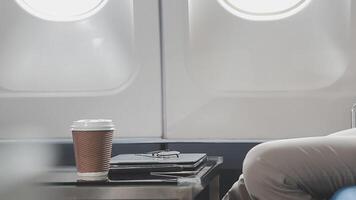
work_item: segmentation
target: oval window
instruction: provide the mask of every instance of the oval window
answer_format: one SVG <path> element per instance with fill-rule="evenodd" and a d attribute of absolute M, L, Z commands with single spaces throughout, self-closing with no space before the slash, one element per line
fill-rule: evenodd
<path fill-rule="evenodd" d="M 262 21 L 282 19 L 293 15 L 299 12 L 309 4 L 311 0 L 218 0 L 221 6 L 225 8 L 226 10 L 239 17 L 250 20 Z"/>
<path fill-rule="evenodd" d="M 84 19 L 89 17 L 95 14 L 104 7 L 108 0 L 16 0 L 17 4 L 22 8 L 32 15 L 45 20 L 54 21 L 75 21 Z"/>

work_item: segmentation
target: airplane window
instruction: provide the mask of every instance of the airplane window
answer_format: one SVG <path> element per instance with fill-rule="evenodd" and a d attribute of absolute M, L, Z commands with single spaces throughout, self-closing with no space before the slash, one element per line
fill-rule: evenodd
<path fill-rule="evenodd" d="M 19 6 L 34 16 L 38 17 L 45 20 L 54 21 L 75 21 L 84 19 L 90 17 L 96 13 L 104 7 L 108 0 L 49 0 L 16 0 Z"/>
<path fill-rule="evenodd" d="M 282 19 L 293 15 L 297 13 L 302 10 L 309 4 L 311 0 L 217 0 L 226 10 L 239 17 L 250 20 L 262 21 L 275 20 Z"/>

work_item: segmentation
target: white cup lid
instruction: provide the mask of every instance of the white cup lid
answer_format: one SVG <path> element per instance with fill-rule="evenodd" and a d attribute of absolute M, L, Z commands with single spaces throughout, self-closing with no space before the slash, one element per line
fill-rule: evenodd
<path fill-rule="evenodd" d="M 112 120 L 104 119 L 85 119 L 81 120 L 75 121 L 72 123 L 71 129 L 77 131 L 90 131 L 107 130 L 115 130 L 115 125 L 114 125 Z"/>

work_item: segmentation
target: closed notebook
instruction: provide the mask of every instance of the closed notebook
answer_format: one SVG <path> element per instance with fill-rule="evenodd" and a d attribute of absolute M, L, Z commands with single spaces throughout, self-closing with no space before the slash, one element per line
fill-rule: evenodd
<path fill-rule="evenodd" d="M 206 159 L 207 155 L 203 153 L 183 153 L 178 156 L 162 157 L 155 157 L 151 155 L 153 154 L 121 154 L 116 156 L 111 159 L 110 164 L 115 165 L 139 164 L 143 165 L 144 164 L 193 164 L 201 162 L 204 159 Z"/>

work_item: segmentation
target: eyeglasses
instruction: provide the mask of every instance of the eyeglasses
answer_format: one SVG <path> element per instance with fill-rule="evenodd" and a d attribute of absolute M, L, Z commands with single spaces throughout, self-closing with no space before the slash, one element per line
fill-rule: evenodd
<path fill-rule="evenodd" d="M 175 157 L 179 158 L 180 152 L 178 151 L 161 150 L 160 150 L 156 151 L 149 152 L 145 154 L 139 154 L 139 155 L 148 157 L 157 158 L 168 158 Z"/>
<path fill-rule="evenodd" d="M 149 152 L 152 156 L 153 157 L 176 157 L 178 158 L 180 154 L 180 153 L 181 152 L 177 151 L 161 150 L 159 151 L 155 151 Z"/>

